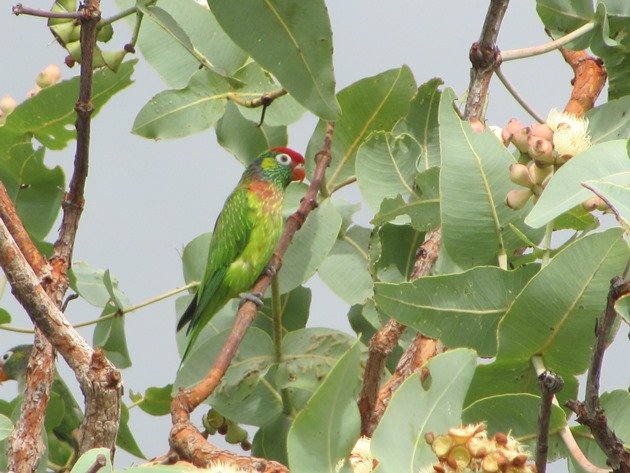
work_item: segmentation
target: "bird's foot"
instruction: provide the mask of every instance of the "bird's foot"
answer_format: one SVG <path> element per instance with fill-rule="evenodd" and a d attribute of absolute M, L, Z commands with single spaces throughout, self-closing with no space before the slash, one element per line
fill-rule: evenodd
<path fill-rule="evenodd" d="M 267 265 L 263 271 L 263 274 L 267 275 L 272 278 L 277 274 L 277 271 L 275 267 L 270 264 L 268 265 Z"/>
<path fill-rule="evenodd" d="M 239 294 L 240 299 L 241 298 L 240 302 L 239 307 L 244 303 L 247 301 L 250 301 L 254 303 L 259 308 L 263 306 L 264 304 L 262 300 L 263 296 L 263 294 L 259 293 L 254 293 L 244 292 Z"/>

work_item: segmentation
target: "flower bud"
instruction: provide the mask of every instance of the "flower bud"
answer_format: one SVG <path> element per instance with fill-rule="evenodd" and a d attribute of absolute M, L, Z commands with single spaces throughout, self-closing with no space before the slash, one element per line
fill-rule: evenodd
<path fill-rule="evenodd" d="M 544 163 L 553 163 L 554 159 L 553 152 L 553 147 L 552 143 L 548 140 L 534 136 L 535 135 L 529 135 L 527 142 L 528 143 L 527 152 L 531 158 L 537 161 Z"/>
<path fill-rule="evenodd" d="M 511 141 L 519 151 L 523 152 L 527 152 L 527 138 L 529 134 L 529 128 L 524 126 L 519 120 L 515 119 L 511 119 L 508 123 L 505 129 Z"/>
<path fill-rule="evenodd" d="M 5 116 L 10 114 L 16 107 L 17 106 L 17 102 L 13 97 L 9 95 L 5 95 L 0 101 L 0 111 L 2 111 Z"/>
<path fill-rule="evenodd" d="M 60 67 L 55 64 L 51 64 L 38 74 L 36 80 L 36 84 L 41 88 L 45 88 L 51 86 L 55 84 L 60 81 L 61 75 Z"/>
<path fill-rule="evenodd" d="M 510 175 L 510 180 L 514 183 L 520 186 L 528 188 L 532 186 L 535 182 L 530 175 L 528 168 L 529 167 L 519 163 L 514 163 L 510 165 L 509 171 Z"/>
<path fill-rule="evenodd" d="M 550 127 L 546 124 L 535 123 L 530 126 L 531 134 L 537 137 L 545 139 L 549 141 L 553 140 L 553 132 Z"/>
<path fill-rule="evenodd" d="M 608 206 L 605 201 L 596 195 L 582 202 L 582 206 L 585 210 L 590 212 L 596 210 L 604 211 L 608 209 Z"/>
<path fill-rule="evenodd" d="M 472 129 L 475 133 L 481 133 L 485 130 L 485 126 L 483 122 L 482 122 L 478 119 L 479 118 L 473 117 L 468 120 Z"/>
<path fill-rule="evenodd" d="M 515 189 L 508 192 L 505 202 L 507 206 L 514 210 L 518 210 L 524 207 L 529 199 L 533 194 L 532 189 Z"/>
<path fill-rule="evenodd" d="M 533 162 L 528 165 L 528 172 L 530 176 L 531 180 L 535 184 L 541 184 L 552 174 L 553 168 L 551 165 L 541 166 L 537 162 Z"/>

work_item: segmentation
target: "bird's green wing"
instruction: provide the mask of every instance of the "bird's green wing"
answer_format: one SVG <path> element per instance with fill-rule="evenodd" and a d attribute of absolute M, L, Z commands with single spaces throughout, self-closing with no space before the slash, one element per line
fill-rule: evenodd
<path fill-rule="evenodd" d="M 216 222 L 214 232 L 211 239 L 206 269 L 202 283 L 197 291 L 189 317 L 190 321 L 188 346 L 182 359 L 186 357 L 196 338 L 215 313 L 234 295 L 227 292 L 227 288 L 222 284 L 229 267 L 241 254 L 249 242 L 254 224 L 252 220 L 247 195 L 247 188 L 239 186 L 228 198 Z M 180 325 L 186 321 L 187 313 L 180 319 Z"/>

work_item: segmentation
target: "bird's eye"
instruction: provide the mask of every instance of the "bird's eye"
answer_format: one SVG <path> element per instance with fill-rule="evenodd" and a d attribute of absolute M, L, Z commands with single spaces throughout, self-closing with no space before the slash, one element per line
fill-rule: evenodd
<path fill-rule="evenodd" d="M 281 153 L 275 156 L 278 163 L 285 165 L 289 164 L 291 160 L 291 159 L 287 154 Z"/>
<path fill-rule="evenodd" d="M 6 351 L 2 356 L 2 361 L 5 362 L 10 358 L 13 353 L 12 351 Z"/>

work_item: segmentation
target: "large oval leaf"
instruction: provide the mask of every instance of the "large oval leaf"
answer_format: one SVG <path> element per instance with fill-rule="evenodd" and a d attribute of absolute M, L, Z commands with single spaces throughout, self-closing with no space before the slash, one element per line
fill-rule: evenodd
<path fill-rule="evenodd" d="M 338 95 L 343 114 L 336 122 L 331 152 L 332 160 L 327 172 L 327 186 L 330 192 L 346 179 L 354 175 L 356 153 L 363 141 L 374 131 L 390 131 L 397 121 L 408 113 L 410 101 L 417 88 L 410 67 L 404 66 L 398 69 L 393 69 L 371 77 L 363 79 L 343 89 Z M 326 121 L 320 120 L 308 144 L 307 155 L 312 157 L 321 148 L 326 127 Z M 307 167 L 312 174 L 315 163 L 308 159 Z"/>
<path fill-rule="evenodd" d="M 419 278 L 415 282 L 398 284 L 376 283 L 375 288 L 375 302 L 385 313 L 403 324 L 411 327 L 431 337 L 438 338 L 450 347 L 468 347 L 476 349 L 480 356 L 494 356 L 497 347 L 496 332 L 500 318 L 505 314 L 513 300 L 538 269 L 538 265 L 529 265 L 514 271 L 504 271 L 495 267 L 478 267 L 462 273 Z"/>
<path fill-rule="evenodd" d="M 346 458 L 359 435 L 360 420 L 356 398 L 360 386 L 361 362 L 360 342 L 355 342 L 333 368 L 317 391 L 313 395 L 303 410 L 297 415 L 288 435 L 288 453 L 291 471 L 295 473 L 329 472 L 334 473 L 339 460 Z"/>
<path fill-rule="evenodd" d="M 500 254 L 522 246 L 523 242 L 508 230 L 509 224 L 521 222 L 527 210 L 513 211 L 504 202 L 507 193 L 515 186 L 509 179 L 509 166 L 516 160 L 490 130 L 480 133 L 474 132 L 468 122 L 461 120 L 453 108 L 455 96 L 451 88 L 442 93 L 439 112 L 440 143 L 442 154 L 442 165 L 440 176 L 441 215 L 443 244 L 451 259 L 464 269 L 483 264 L 497 264 L 497 259 Z M 534 243 L 543 236 L 534 234 L 529 230 L 528 235 Z"/>
<path fill-rule="evenodd" d="M 540 227 L 593 195 L 591 191 L 581 186 L 582 182 L 604 178 L 608 176 L 630 170 L 630 163 L 626 146 L 626 140 L 614 140 L 595 145 L 564 164 L 552 177 L 538 201 L 525 220 L 526 224 L 532 227 Z"/>
<path fill-rule="evenodd" d="M 215 124 L 224 112 L 228 88 L 227 84 L 223 78 L 210 70 L 204 69 L 194 74 L 186 88 L 177 90 L 166 90 L 155 95 L 140 111 L 134 121 L 132 132 L 141 136 L 154 139 L 183 137 L 206 129 Z"/>
<path fill-rule="evenodd" d="M 326 7 L 323 0 L 312 0 L 304 2 L 296 2 L 283 0 L 208 0 L 210 9 L 225 32 L 258 63 L 273 73 L 297 101 L 324 120 L 336 120 L 340 111 L 335 94 L 335 83 L 332 64 L 332 33 Z"/>
<path fill-rule="evenodd" d="M 611 278 L 622 273 L 630 253 L 628 246 L 623 240 L 621 229 L 615 228 L 602 233 L 589 235 L 574 242 L 561 251 L 533 277 L 515 300 L 499 325 L 499 345 L 497 360 L 519 359 L 526 363 L 534 354 L 543 356 L 547 368 L 561 373 L 579 374 L 586 369 L 594 339 L 593 327 L 605 304 Z"/>
<path fill-rule="evenodd" d="M 421 154 L 420 145 L 411 135 L 405 134 L 395 136 L 387 132 L 375 132 L 359 148 L 356 159 L 356 174 L 358 187 L 365 202 L 374 213 L 378 212 L 383 199 L 394 197 L 400 194 L 407 200 L 411 197 L 419 198 L 414 189 L 414 180 L 417 173 L 416 164 Z"/>
<path fill-rule="evenodd" d="M 456 349 L 435 357 L 426 365 L 431 376 L 424 387 L 417 374 L 410 375 L 393 395 L 387 409 L 374 433 L 371 445 L 374 455 L 379 461 L 379 471 L 386 473 L 429 471 L 436 458 L 424 437 L 427 432 L 441 433 L 461 423 L 461 413 L 463 401 L 475 368 L 476 354 L 472 350 Z M 422 406 L 422 409 L 410 408 L 410 406 Z"/>

